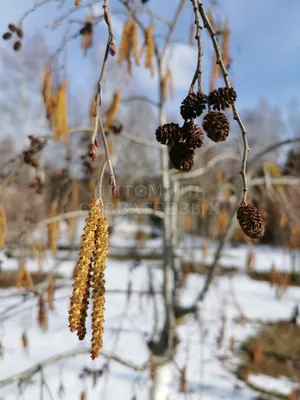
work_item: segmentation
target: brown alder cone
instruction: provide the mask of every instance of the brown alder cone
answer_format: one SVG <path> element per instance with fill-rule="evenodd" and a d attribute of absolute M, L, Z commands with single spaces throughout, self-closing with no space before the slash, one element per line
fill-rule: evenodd
<path fill-rule="evenodd" d="M 237 97 L 237 95 L 234 89 L 234 88 L 223 87 L 215 90 L 209 93 L 208 99 L 209 103 L 213 108 L 215 110 L 219 110 L 217 111 L 224 110 L 230 107 L 235 101 Z"/>
<path fill-rule="evenodd" d="M 259 211 L 252 204 L 242 203 L 241 204 L 237 212 L 237 218 L 242 229 L 245 234 L 249 237 L 253 239 L 257 239 L 261 238 L 264 234 L 265 229 L 263 224 L 262 217 Z"/>
<path fill-rule="evenodd" d="M 207 133 L 207 135 L 212 141 L 217 142 L 225 141 L 229 134 L 229 131 L 230 127 L 229 122 L 225 114 L 218 112 L 211 111 L 203 118 L 203 122 L 202 124 L 203 128 Z"/>
<path fill-rule="evenodd" d="M 85 298 L 86 294 L 86 287 L 89 281 L 90 265 L 95 248 L 95 235 L 101 210 L 100 204 L 96 202 L 95 196 L 91 202 L 88 216 L 86 220 L 86 224 L 82 238 L 82 242 L 78 261 L 75 268 L 74 275 L 73 292 L 71 297 L 71 301 L 69 313 L 69 326 L 72 333 L 82 327 L 78 325 L 82 322 L 83 305 L 86 304 Z"/>
<path fill-rule="evenodd" d="M 77 8 L 81 6 L 81 1 L 83 0 L 75 0 L 75 7 L 77 7 Z"/>
<path fill-rule="evenodd" d="M 103 344 L 104 321 L 105 299 L 105 285 L 104 272 L 106 268 L 107 255 L 108 251 L 108 220 L 104 217 L 100 217 L 95 235 L 94 263 L 92 281 L 92 294 L 93 300 L 92 323 L 92 347 L 91 356 L 94 360 L 99 354 Z"/>

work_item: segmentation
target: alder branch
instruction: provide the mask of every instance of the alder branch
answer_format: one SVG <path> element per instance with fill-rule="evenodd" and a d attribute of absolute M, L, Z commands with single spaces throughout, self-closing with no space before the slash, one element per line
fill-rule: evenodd
<path fill-rule="evenodd" d="M 211 170 L 212 166 L 213 167 L 220 162 L 226 160 L 238 160 L 240 159 L 236 154 L 229 152 L 225 152 L 227 153 L 222 153 L 213 158 L 207 163 L 205 167 L 202 167 L 193 171 L 185 173 L 179 173 L 177 172 L 173 177 L 174 179 L 179 180 L 183 180 L 187 179 L 196 178 L 202 175 Z"/>
<path fill-rule="evenodd" d="M 299 141 L 300 141 L 300 137 L 295 137 L 297 138 L 292 138 L 281 141 L 278 142 L 272 145 L 267 147 L 257 154 L 253 159 L 249 160 L 248 166 L 249 164 L 249 166 L 253 164 L 257 161 L 262 157 L 270 152 L 271 152 L 282 146 L 289 144 L 295 143 Z"/>
<path fill-rule="evenodd" d="M 195 18 L 196 31 L 196 35 L 195 37 L 197 41 L 198 50 L 197 65 L 196 69 L 190 88 L 189 93 L 193 92 L 196 81 L 198 81 L 198 89 L 199 93 L 203 94 L 202 77 L 202 58 L 203 54 L 202 45 L 202 34 L 201 36 L 202 27 L 200 24 L 200 17 L 198 1 L 196 0 L 191 0 L 193 7 Z"/>
<path fill-rule="evenodd" d="M 198 1 L 199 9 L 200 14 L 204 24 L 204 27 L 208 30 L 211 40 L 213 44 L 216 56 L 216 62 L 220 67 L 222 74 L 224 82 L 227 88 L 231 88 L 231 86 L 228 77 L 228 73 L 225 66 L 222 58 L 221 53 L 220 47 L 216 38 L 216 33 L 213 28 L 210 22 L 206 13 L 203 5 L 201 1 Z M 244 147 L 243 155 L 242 160 L 242 167 L 240 173 L 242 177 L 243 183 L 243 194 L 242 201 L 246 203 L 246 199 L 248 190 L 247 175 L 246 170 L 249 148 L 247 136 L 247 132 L 237 110 L 235 103 L 234 102 L 231 106 L 233 113 L 233 117 L 237 122 L 240 128 L 242 134 Z"/>
<path fill-rule="evenodd" d="M 6 386 L 15 382 L 22 382 L 29 379 L 37 373 L 43 368 L 47 366 L 57 362 L 61 360 L 71 358 L 78 355 L 90 354 L 90 347 L 84 347 L 77 349 L 73 350 L 50 357 L 39 363 L 34 366 L 27 369 L 10 377 L 0 381 L 0 388 Z M 142 372 L 146 370 L 148 366 L 148 362 L 141 365 L 137 365 L 131 362 L 114 355 L 111 355 L 102 350 L 99 355 L 109 360 L 112 360 L 122 365 L 134 370 L 138 372 Z"/>
<path fill-rule="evenodd" d="M 155 107 L 159 107 L 159 104 L 153 100 L 152 100 L 145 96 L 131 96 L 133 97 L 129 97 L 122 100 L 122 103 L 126 103 L 134 101 L 140 101 L 148 103 L 151 105 L 153 105 Z"/>
<path fill-rule="evenodd" d="M 275 178 L 268 177 L 267 183 L 275 185 L 287 185 L 296 186 L 300 185 L 300 178 L 292 177 L 273 177 Z M 264 185 L 266 184 L 266 180 L 263 176 L 262 178 L 255 178 L 250 181 L 249 184 L 250 188 L 252 186 Z"/>
<path fill-rule="evenodd" d="M 94 147 L 99 127 L 101 133 L 105 151 L 107 163 L 110 171 L 110 177 L 109 182 L 112 187 L 113 193 L 115 195 L 117 189 L 116 185 L 116 181 L 107 140 L 103 125 L 101 114 L 102 92 L 102 86 L 105 73 L 107 65 L 108 57 L 110 53 L 110 49 L 114 41 L 114 36 L 112 31 L 112 27 L 109 6 L 109 0 L 104 0 L 103 8 L 104 10 L 104 18 L 106 23 L 108 27 L 108 36 L 104 58 L 99 78 L 97 83 L 97 87 L 95 99 L 94 122 L 94 128 L 91 140 L 91 143 Z"/>
<path fill-rule="evenodd" d="M 139 138 L 140 137 L 130 134 L 126 133 L 122 133 L 117 136 L 119 137 L 123 137 L 123 138 L 138 144 L 144 145 L 149 147 L 153 147 L 161 150 L 162 146 L 157 142 Z M 93 132 L 93 128 L 92 128 L 88 126 L 75 126 L 77 127 L 70 128 L 69 131 L 70 134 L 78 132 L 84 132 L 88 133 Z"/>
<path fill-rule="evenodd" d="M 36 228 L 37 228 L 41 226 L 46 226 L 52 223 L 61 221 L 66 219 L 82 217 L 88 215 L 88 211 L 86 210 L 75 210 L 77 211 L 73 211 L 55 216 L 48 218 L 37 223 Z M 147 215 L 151 215 L 155 216 L 159 218 L 164 218 L 164 213 L 161 211 L 150 208 L 140 208 L 132 207 L 128 206 L 121 214 L 123 215 L 126 214 L 130 215 L 135 214 Z M 119 214 L 117 210 L 110 210 L 108 215 L 117 215 Z"/>

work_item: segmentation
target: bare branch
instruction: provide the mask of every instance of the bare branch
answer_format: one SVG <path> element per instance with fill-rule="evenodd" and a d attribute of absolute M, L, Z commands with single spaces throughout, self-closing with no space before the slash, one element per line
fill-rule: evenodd
<path fill-rule="evenodd" d="M 239 160 L 239 158 L 236 154 L 229 152 L 225 152 L 227 153 L 222 153 L 211 159 L 206 165 L 206 166 L 187 173 L 181 174 L 183 173 L 176 173 L 173 178 L 177 180 L 183 180 L 187 179 L 196 178 L 202 175 L 211 170 L 212 166 L 213 167 L 220 162 L 226 160 Z"/>
<path fill-rule="evenodd" d="M 43 368 L 64 359 L 71 358 L 78 355 L 90 354 L 90 347 L 83 347 L 63 353 L 50 357 L 32 367 L 25 370 L 10 377 L 0 381 L 0 387 L 6 386 L 15 382 L 21 382 L 29 379 Z M 137 365 L 129 361 L 121 359 L 121 358 L 114 355 L 110 355 L 104 351 L 101 351 L 100 355 L 106 359 L 110 359 L 118 363 L 134 370 L 140 372 L 144 371 L 148 366 L 148 362 L 141 365 Z"/>
<path fill-rule="evenodd" d="M 137 136 L 130 134 L 126 133 L 122 133 L 118 135 L 118 136 L 138 144 L 144 145 L 150 147 L 154 147 L 161 150 L 162 146 L 157 142 L 144 139 L 140 138 Z M 77 132 L 84 132 L 88 133 L 93 132 L 93 128 L 92 128 L 88 126 L 75 126 L 77 127 L 70 128 L 69 131 L 70 134 Z"/>
<path fill-rule="evenodd" d="M 214 48 L 216 56 L 216 62 L 220 67 L 222 73 L 223 79 L 227 88 L 231 88 L 231 86 L 228 77 L 228 73 L 224 64 L 221 54 L 220 48 L 218 42 L 216 38 L 216 33 L 213 28 L 208 18 L 203 5 L 201 1 L 198 1 L 199 9 L 204 25 L 207 29 L 210 35 Z M 246 202 L 246 198 L 248 189 L 246 169 L 249 148 L 247 136 L 247 132 L 240 117 L 234 102 L 231 107 L 232 107 L 233 115 L 239 126 L 242 134 L 244 146 L 243 156 L 242 163 L 242 168 L 240 172 L 243 180 L 243 199 L 242 201 Z"/>

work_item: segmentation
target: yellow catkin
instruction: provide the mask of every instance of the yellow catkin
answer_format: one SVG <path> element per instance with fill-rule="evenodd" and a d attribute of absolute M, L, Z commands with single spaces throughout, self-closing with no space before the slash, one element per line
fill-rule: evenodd
<path fill-rule="evenodd" d="M 106 125 L 108 126 L 112 124 L 112 123 L 115 119 L 119 111 L 122 98 L 122 89 L 119 89 L 114 93 L 112 101 L 106 115 Z"/>
<path fill-rule="evenodd" d="M 23 349 L 26 350 L 28 349 L 29 341 L 28 342 L 28 337 L 25 331 L 22 334 L 21 340 L 22 342 Z"/>
<path fill-rule="evenodd" d="M 83 315 L 83 306 L 87 305 L 87 293 L 86 288 L 89 284 L 90 278 L 90 266 L 95 248 L 95 232 L 97 228 L 101 210 L 101 206 L 97 203 L 94 197 L 91 203 L 82 238 L 82 242 L 78 261 L 75 268 L 74 275 L 73 292 L 71 298 L 69 314 L 69 327 L 72 332 L 80 330 L 81 332 L 85 329 L 82 325 L 83 321 L 82 315 Z M 84 313 L 86 313 L 85 309 Z"/>
<path fill-rule="evenodd" d="M 208 213 L 209 205 L 209 200 L 207 198 L 203 198 L 203 200 L 202 198 L 200 204 L 201 210 L 201 214 L 202 218 L 203 218 L 207 217 Z"/>
<path fill-rule="evenodd" d="M 68 119 L 67 88 L 69 82 L 65 81 L 60 84 L 55 94 L 54 109 L 53 117 L 55 138 L 59 139 L 63 139 L 68 144 Z"/>
<path fill-rule="evenodd" d="M 132 75 L 132 63 L 131 58 L 132 56 L 137 66 L 140 62 L 140 55 L 138 49 L 138 27 L 136 23 L 129 18 L 125 23 L 123 29 L 122 37 L 119 51 L 118 64 L 121 65 L 125 60 L 127 63 L 127 68 L 129 75 Z"/>
<path fill-rule="evenodd" d="M 138 27 L 136 23 L 132 23 L 131 30 L 131 45 L 133 57 L 137 66 L 140 62 L 140 55 L 138 49 Z"/>
<path fill-rule="evenodd" d="M 223 211 L 218 215 L 217 220 L 217 230 L 218 236 L 219 236 L 224 233 L 227 227 L 229 220 L 228 214 L 225 212 Z"/>
<path fill-rule="evenodd" d="M 87 400 L 87 396 L 86 391 L 83 391 L 80 395 L 80 400 Z"/>
<path fill-rule="evenodd" d="M 208 254 L 209 248 L 209 247 L 206 241 L 204 241 L 201 247 L 202 253 L 205 258 Z"/>
<path fill-rule="evenodd" d="M 75 7 L 80 7 L 81 5 L 81 1 L 83 0 L 75 0 Z"/>
<path fill-rule="evenodd" d="M 213 56 L 212 61 L 212 69 L 210 81 L 210 91 L 212 91 L 216 89 L 216 82 L 218 75 L 218 66 L 216 62 L 216 56 Z"/>
<path fill-rule="evenodd" d="M 37 317 L 38 323 L 42 331 L 45 332 L 47 329 L 47 312 L 44 298 L 42 294 L 40 294 L 38 301 L 38 315 Z"/>
<path fill-rule="evenodd" d="M 228 68 L 230 62 L 229 45 L 230 34 L 229 23 L 229 19 L 227 18 L 225 22 L 224 26 L 222 30 L 222 40 L 223 38 L 222 47 L 222 56 L 225 67 Z"/>
<path fill-rule="evenodd" d="M 216 56 L 213 56 L 212 61 L 212 69 L 210 81 L 210 91 L 212 91 L 216 89 L 216 82 L 218 75 L 218 65 L 216 64 L 217 58 L 216 60 Z M 215 32 L 217 30 L 217 26 L 212 13 L 212 12 L 211 8 L 208 12 L 208 18 L 211 25 Z"/>
<path fill-rule="evenodd" d="M 95 236 L 95 240 L 94 263 L 92 280 L 93 290 L 93 295 L 92 293 L 93 300 L 92 323 L 92 347 L 91 356 L 94 360 L 99 354 L 103 344 L 104 321 L 105 299 L 105 285 L 104 272 L 106 268 L 107 255 L 108 251 L 108 221 L 106 217 L 101 217 L 98 223 L 98 227 Z"/>
<path fill-rule="evenodd" d="M 44 73 L 42 84 L 42 95 L 43 99 L 46 109 L 46 117 L 50 125 L 50 128 L 52 125 L 53 104 L 54 105 L 52 94 L 52 76 L 51 71 L 49 66 L 47 66 Z"/>
<path fill-rule="evenodd" d="M 52 252 L 53 255 L 56 255 L 57 251 L 57 242 L 59 231 L 59 222 L 53 222 L 47 225 L 48 232 L 48 247 Z M 51 202 L 50 206 L 49 217 L 53 217 L 57 214 L 58 202 L 59 201 L 55 200 Z"/>
<path fill-rule="evenodd" d="M 186 233 L 187 232 L 191 232 L 192 230 L 193 223 L 193 219 L 191 215 L 186 215 L 184 221 L 184 225 Z"/>
<path fill-rule="evenodd" d="M 215 175 L 215 182 L 218 186 L 219 185 L 222 183 L 223 179 L 223 171 L 221 169 L 217 169 Z"/>
<path fill-rule="evenodd" d="M 167 68 L 162 80 L 162 96 L 164 100 L 167 100 L 168 96 L 168 92 L 170 93 L 170 97 L 173 98 L 174 96 L 173 78 L 171 69 L 169 68 Z"/>
<path fill-rule="evenodd" d="M 0 248 L 3 248 L 5 244 L 5 239 L 7 231 L 7 226 L 6 215 L 4 207 L 0 207 Z"/>
<path fill-rule="evenodd" d="M 30 273 L 27 269 L 26 267 L 26 263 L 24 259 L 21 259 L 18 268 L 17 275 L 17 279 L 16 286 L 20 288 L 24 288 L 29 291 L 33 289 L 33 282 L 32 277 Z"/>
<path fill-rule="evenodd" d="M 54 308 L 54 299 L 55 285 L 55 281 L 53 275 L 48 275 L 47 279 L 48 279 L 47 297 L 47 303 L 50 310 L 53 310 Z"/>
<path fill-rule="evenodd" d="M 130 38 L 132 23 L 132 21 L 133 20 L 129 19 L 124 23 L 122 37 L 119 50 L 118 63 L 120 65 L 121 65 L 123 61 L 127 59 L 129 54 L 130 54 Z"/>
<path fill-rule="evenodd" d="M 145 42 L 143 47 L 145 52 L 145 66 L 150 72 L 152 78 L 154 75 L 154 69 L 153 60 L 155 52 L 155 48 L 154 31 L 155 27 L 156 26 L 152 25 L 145 31 Z"/>
<path fill-rule="evenodd" d="M 96 180 L 95 178 L 91 178 L 88 183 L 88 187 L 91 192 L 94 193 L 96 188 Z"/>
<path fill-rule="evenodd" d="M 291 249 L 299 249 L 300 247 L 300 228 L 293 228 L 291 232 L 291 236 L 289 245 Z"/>

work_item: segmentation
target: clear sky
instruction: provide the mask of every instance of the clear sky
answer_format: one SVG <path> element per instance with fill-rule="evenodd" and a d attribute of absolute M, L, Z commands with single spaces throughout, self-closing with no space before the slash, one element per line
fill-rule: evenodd
<path fill-rule="evenodd" d="M 238 104 L 240 108 L 255 107 L 263 97 L 273 104 L 278 106 L 286 113 L 292 100 L 298 99 L 300 86 L 300 0 L 227 0 L 219 0 L 220 5 L 215 8 L 216 17 L 229 18 L 231 31 L 230 49 L 233 60 L 231 76 L 238 92 Z M 171 110 L 179 108 L 180 102 L 187 91 L 196 64 L 196 50 L 186 45 L 192 16 L 190 1 L 187 1 L 188 6 L 182 15 L 175 36 L 175 42 L 170 54 L 175 86 L 175 100 L 168 105 Z M 72 83 L 72 92 L 79 92 L 81 98 L 90 97 L 93 84 L 91 74 L 97 71 L 97 59 L 94 55 L 102 49 L 101 44 L 106 40 L 106 28 L 103 24 L 96 29 L 95 42 L 96 48 L 85 59 L 81 54 L 79 40 L 68 45 L 68 73 Z M 25 40 L 31 38 L 31 34 L 38 31 L 43 31 L 50 47 L 54 50 L 60 43 L 61 38 L 68 28 L 65 24 L 59 31 L 54 33 L 44 28 L 46 24 L 51 22 L 58 16 L 73 8 L 74 0 L 66 0 L 63 7 L 59 10 L 57 1 L 44 6 L 29 16 L 24 22 Z M 0 20 L 1 31 L 5 32 L 7 23 L 12 22 L 17 23 L 21 15 L 33 4 L 42 0 L 0 0 L 1 7 Z M 139 69 L 133 87 L 137 92 L 147 94 L 155 98 L 156 91 L 147 71 Z M 178 4 L 180 0 L 149 0 L 148 5 L 165 18 L 171 18 L 173 9 L 170 5 Z M 204 81 L 207 89 L 209 80 L 212 49 L 207 37 L 204 42 Z M 119 42 L 123 17 L 118 14 L 114 18 L 114 25 L 118 43 Z M 88 9 L 84 9 L 71 15 L 73 19 L 84 20 Z M 111 0 L 111 10 L 123 9 L 118 0 Z M 94 6 L 94 12 L 99 13 L 102 6 Z M 158 33 L 164 33 L 163 27 L 159 26 Z M 90 0 L 83 0 L 83 4 L 90 3 Z M 78 25 L 74 25 L 73 31 L 78 30 Z M 2 42 L 0 49 L 8 44 Z"/>

